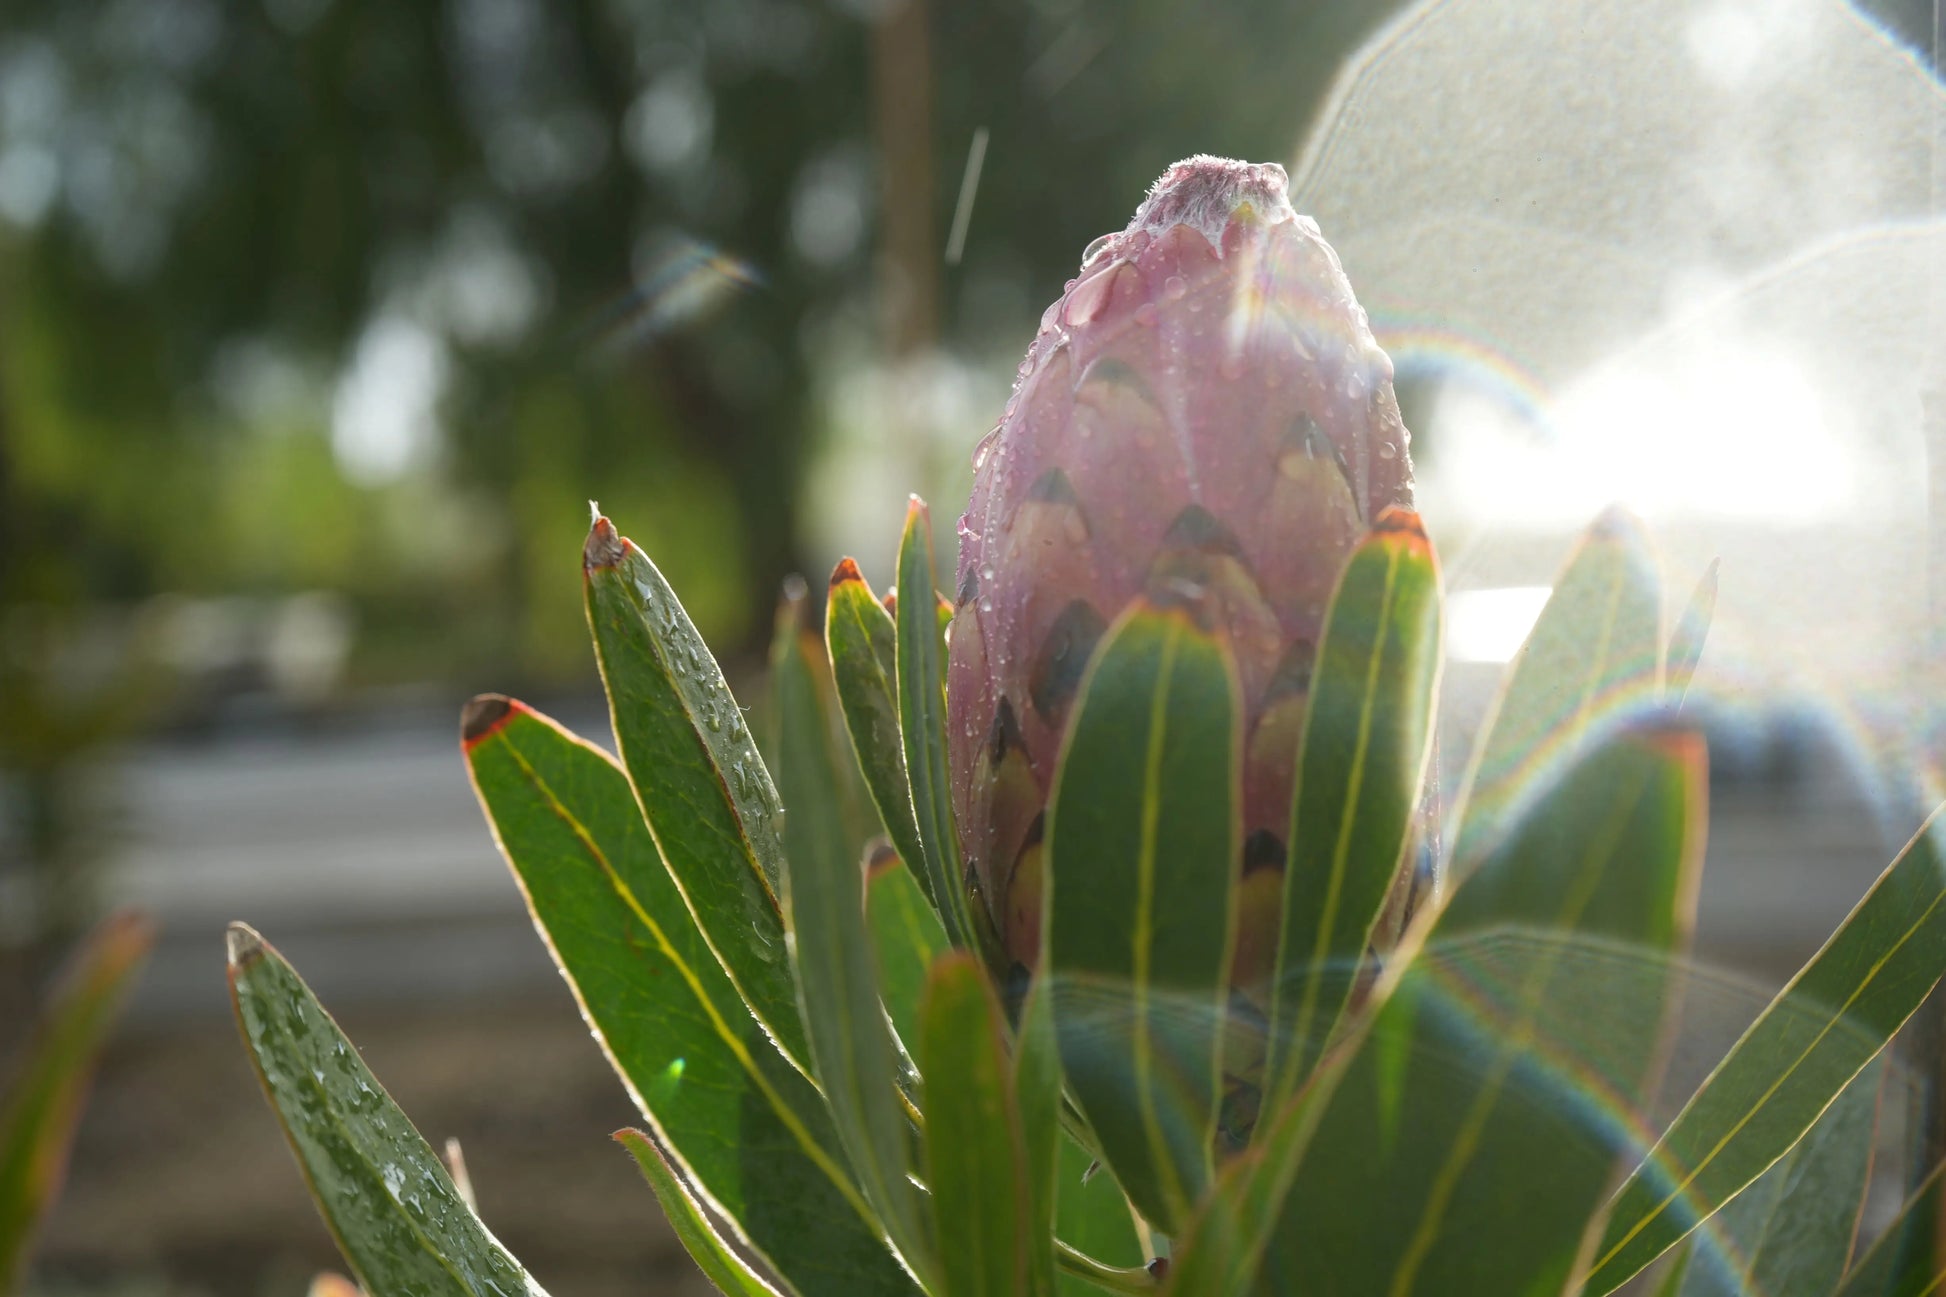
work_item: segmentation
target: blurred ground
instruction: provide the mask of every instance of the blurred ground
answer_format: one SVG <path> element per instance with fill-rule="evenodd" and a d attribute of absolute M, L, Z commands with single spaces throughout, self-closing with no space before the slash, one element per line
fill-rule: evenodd
<path fill-rule="evenodd" d="M 222 927 L 229 918 L 251 918 L 306 972 L 387 1087 L 436 1146 L 451 1135 L 462 1141 L 486 1221 L 554 1292 L 706 1294 L 633 1166 L 607 1135 L 638 1119 L 538 944 L 479 819 L 448 729 L 418 718 L 331 736 L 295 735 L 143 748 L 127 756 L 124 805 L 129 848 L 112 890 L 152 909 L 163 935 L 120 1038 L 105 1060 L 75 1151 L 67 1191 L 54 1215 L 37 1270 L 40 1291 L 170 1291 L 233 1295 L 301 1292 L 317 1268 L 340 1265 L 234 1034 L 223 980 Z"/>

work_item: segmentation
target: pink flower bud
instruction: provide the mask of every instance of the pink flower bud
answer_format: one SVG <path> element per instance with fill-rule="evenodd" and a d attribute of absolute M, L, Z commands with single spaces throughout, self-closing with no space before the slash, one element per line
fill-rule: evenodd
<path fill-rule="evenodd" d="M 1412 504 L 1409 440 L 1394 396 L 1391 366 L 1316 222 L 1293 211 L 1283 168 L 1198 156 L 1169 168 L 1122 232 L 1095 241 L 1063 296 L 1045 312 L 1001 421 L 974 452 L 975 484 L 961 523 L 957 602 L 949 659 L 949 719 L 954 801 L 969 866 L 1010 960 L 1031 968 L 1040 933 L 1042 816 L 1070 708 L 1091 651 L 1106 628 L 1134 597 L 1197 598 L 1224 630 L 1239 671 L 1246 711 L 1243 858 L 1232 865 L 1245 879 L 1235 975 L 1243 983 L 1267 973 L 1274 954 L 1277 887 L 1285 852 L 1294 763 L 1312 664 L 1326 606 L 1342 562 L 1385 506 Z"/>

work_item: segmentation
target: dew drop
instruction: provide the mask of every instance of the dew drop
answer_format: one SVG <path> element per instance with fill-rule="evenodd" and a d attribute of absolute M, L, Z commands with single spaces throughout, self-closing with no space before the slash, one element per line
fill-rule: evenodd
<path fill-rule="evenodd" d="M 984 565 L 979 569 L 980 577 L 983 582 L 989 582 L 995 579 L 996 573 L 994 566 L 990 565 Z"/>
<path fill-rule="evenodd" d="M 1163 285 L 1164 296 L 1171 300 L 1180 300 L 1187 294 L 1187 285 L 1185 279 L 1179 275 L 1171 275 L 1166 278 Z"/>
<path fill-rule="evenodd" d="M 1394 443 L 1387 441 L 1380 444 L 1378 450 L 1379 457 L 1383 460 L 1390 461 L 1397 457 L 1397 448 Z"/>
<path fill-rule="evenodd" d="M 994 610 L 991 599 L 983 598 L 980 602 L 980 611 L 984 613 L 990 613 Z"/>
<path fill-rule="evenodd" d="M 1105 234 L 1098 237 L 1089 243 L 1084 251 L 1081 264 L 1084 269 L 1100 257 L 1111 245 L 1117 237 L 1113 234 Z"/>
<path fill-rule="evenodd" d="M 994 443 L 999 435 L 1000 429 L 997 425 L 978 441 L 973 453 L 972 463 L 976 471 L 982 467 L 992 450 Z M 1008 412 L 1010 415 L 1013 404 L 1010 400 Z"/>

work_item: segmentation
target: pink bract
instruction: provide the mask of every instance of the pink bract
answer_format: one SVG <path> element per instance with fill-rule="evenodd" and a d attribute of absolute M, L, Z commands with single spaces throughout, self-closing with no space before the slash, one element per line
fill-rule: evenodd
<path fill-rule="evenodd" d="M 1123 231 L 1091 244 L 1078 276 L 1043 316 L 1001 421 L 974 452 L 975 484 L 959 529 L 958 591 L 949 660 L 949 737 L 954 800 L 970 874 L 1011 962 L 1031 967 L 1040 927 L 1040 826 L 1070 705 L 1095 641 L 1135 597 L 1198 599 L 1226 632 L 1245 700 L 1244 858 L 1231 866 L 1246 873 L 1283 864 L 1294 758 L 1309 673 L 1326 603 L 1344 558 L 1386 505 L 1412 505 L 1409 441 L 1393 392 L 1393 372 L 1334 253 L 1313 221 L 1293 211 L 1283 168 L 1197 156 L 1168 169 Z M 1247 915 L 1239 934 L 1239 977 L 1268 957 Z"/>

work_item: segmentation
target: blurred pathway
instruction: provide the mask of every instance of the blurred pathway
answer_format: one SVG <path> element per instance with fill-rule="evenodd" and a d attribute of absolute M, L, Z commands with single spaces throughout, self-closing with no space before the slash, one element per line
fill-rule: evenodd
<path fill-rule="evenodd" d="M 478 811 L 450 730 L 429 722 L 377 731 L 152 747 L 132 753 L 126 770 L 127 846 L 111 879 L 111 894 L 149 908 L 163 923 L 164 939 L 137 1006 L 139 1016 L 224 1013 L 222 929 L 233 917 L 248 920 L 288 954 L 329 1003 L 475 996 L 547 985 L 555 976 Z M 1775 985 L 1811 954 L 1868 887 L 1897 845 L 1841 774 L 1815 761 L 1788 787 L 1718 787 L 1712 809 L 1710 852 L 1701 896 L 1699 956 Z M 606 717 L 592 707 L 565 716 L 566 722 L 606 743 Z"/>

